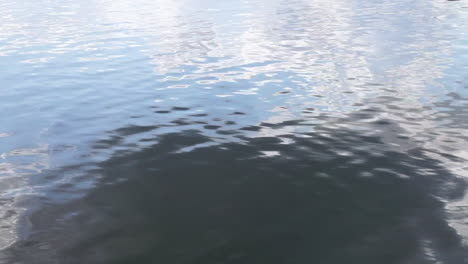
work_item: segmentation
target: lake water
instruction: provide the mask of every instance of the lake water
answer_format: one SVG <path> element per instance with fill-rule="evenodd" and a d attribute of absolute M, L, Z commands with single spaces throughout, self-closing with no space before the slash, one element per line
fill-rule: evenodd
<path fill-rule="evenodd" d="M 468 1 L 433 0 L 197 0 L 21 0 L 0 0 L 0 263 L 31 264 L 155 263 L 180 264 L 250 263 L 387 264 L 468 264 L 468 198 L 465 194 L 468 176 Z"/>

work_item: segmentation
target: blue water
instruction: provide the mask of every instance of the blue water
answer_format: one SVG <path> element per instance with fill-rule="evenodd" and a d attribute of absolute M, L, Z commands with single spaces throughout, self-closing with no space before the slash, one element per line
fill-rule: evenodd
<path fill-rule="evenodd" d="M 464 1 L 424 0 L 369 1 L 361 0 L 271 0 L 221 1 L 113 0 L 26 0 L 22 1 L 0 0 L 0 263 L 302 263 L 374 263 L 403 264 L 468 263 L 468 199 L 465 195 L 468 172 L 468 3 Z"/>

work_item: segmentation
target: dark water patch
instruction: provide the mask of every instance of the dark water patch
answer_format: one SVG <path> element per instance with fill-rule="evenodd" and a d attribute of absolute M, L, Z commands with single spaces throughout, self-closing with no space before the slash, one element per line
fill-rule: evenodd
<path fill-rule="evenodd" d="M 257 131 L 261 130 L 261 126 L 247 126 L 249 127 L 244 127 L 240 129 L 242 130 L 253 131 Z"/>
<path fill-rule="evenodd" d="M 221 126 L 213 125 L 205 125 L 204 127 L 205 129 L 214 130 L 221 128 Z"/>
<path fill-rule="evenodd" d="M 149 132 L 159 127 L 157 126 L 145 126 L 133 125 L 120 129 L 116 130 L 116 133 L 124 137 L 125 136 L 127 136 L 135 134 Z"/>
<path fill-rule="evenodd" d="M 191 109 L 187 107 L 186 107 L 173 107 L 172 110 L 177 111 L 186 111 Z"/>
<path fill-rule="evenodd" d="M 98 164 L 98 171 L 102 177 L 97 184 L 85 197 L 62 205 L 46 206 L 32 216 L 33 230 L 28 239 L 39 243 L 17 243 L 10 252 L 26 263 L 106 263 L 168 263 L 303 263 L 312 261 L 320 263 L 433 263 L 431 257 L 446 263 L 466 263 L 467 251 L 460 238 L 448 224 L 442 199 L 456 199 L 463 196 L 466 183 L 445 169 L 438 161 L 426 155 L 424 149 L 414 149 L 408 152 L 395 151 L 377 136 L 364 136 L 351 130 L 331 130 L 323 128 L 317 133 L 309 133 L 307 138 L 289 135 L 295 144 L 282 144 L 278 138 L 270 137 L 244 139 L 244 143 L 228 143 L 194 149 L 189 152 L 176 152 L 183 147 L 212 142 L 212 139 L 195 131 L 162 135 L 153 146 L 131 153 L 115 156 Z M 338 155 L 335 149 L 345 150 L 353 154 Z M 351 149 L 355 146 L 365 146 L 359 152 Z M 376 149 L 383 151 L 381 155 L 373 155 Z M 49 250 L 45 253 L 40 248 L 46 246 Z M 279 154 L 274 156 L 264 155 L 273 152 Z"/>
<path fill-rule="evenodd" d="M 204 117 L 209 115 L 207 114 L 204 113 L 200 114 L 193 114 L 189 116 L 198 117 Z"/>

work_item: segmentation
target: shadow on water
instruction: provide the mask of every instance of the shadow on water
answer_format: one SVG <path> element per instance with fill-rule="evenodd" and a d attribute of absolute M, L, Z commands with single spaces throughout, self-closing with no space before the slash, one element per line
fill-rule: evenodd
<path fill-rule="evenodd" d="M 464 193 L 465 183 L 447 170 L 436 160 L 427 156 L 425 150 L 418 148 L 405 151 L 398 151 L 382 141 L 380 136 L 369 136 L 348 128 L 333 129 L 323 126 L 309 133 L 288 134 L 278 137 L 239 137 L 243 141 L 207 146 L 185 151 L 186 147 L 212 142 L 213 139 L 196 130 L 189 130 L 165 134 L 157 138 L 157 143 L 135 152 L 117 154 L 100 164 L 94 173 L 101 176 L 98 185 L 83 198 L 61 205 L 48 206 L 32 215 L 33 231 L 27 240 L 17 243 L 12 249 L 13 255 L 22 256 L 24 263 L 279 263 L 451 263 L 455 264 L 466 263 L 467 252 L 456 232 L 447 224 L 443 200 L 460 198 Z M 115 133 L 126 133 L 124 128 Z"/>

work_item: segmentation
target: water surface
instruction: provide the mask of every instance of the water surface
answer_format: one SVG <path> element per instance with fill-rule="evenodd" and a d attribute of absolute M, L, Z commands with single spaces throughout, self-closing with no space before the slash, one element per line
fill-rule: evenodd
<path fill-rule="evenodd" d="M 421 0 L 374 1 L 356 0 L 314 0 L 178 1 L 158 0 L 0 1 L 0 263 L 296 263 L 468 264 L 468 199 L 465 195 L 468 161 L 468 3 L 464 1 Z"/>

